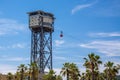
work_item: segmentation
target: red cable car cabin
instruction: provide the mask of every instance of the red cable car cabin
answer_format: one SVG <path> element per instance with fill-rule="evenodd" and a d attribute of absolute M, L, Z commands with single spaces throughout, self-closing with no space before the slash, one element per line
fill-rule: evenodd
<path fill-rule="evenodd" d="M 63 32 L 61 31 L 60 37 L 63 37 Z"/>

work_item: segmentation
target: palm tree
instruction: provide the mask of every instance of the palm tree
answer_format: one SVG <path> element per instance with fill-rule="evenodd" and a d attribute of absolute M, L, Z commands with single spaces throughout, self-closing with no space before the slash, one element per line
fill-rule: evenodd
<path fill-rule="evenodd" d="M 90 70 L 86 70 L 85 79 L 86 80 L 91 80 L 92 76 L 91 78 L 91 71 Z"/>
<path fill-rule="evenodd" d="M 57 77 L 56 75 L 56 80 L 63 80 L 61 76 L 59 74 Z"/>
<path fill-rule="evenodd" d="M 98 74 L 100 75 L 97 77 L 99 77 L 98 80 L 105 80 L 105 76 L 104 78 L 105 74 L 103 72 Z"/>
<path fill-rule="evenodd" d="M 92 76 L 91 75 L 92 79 L 93 80 L 95 80 L 95 71 L 99 69 L 99 65 L 102 64 L 102 61 L 100 61 L 100 56 L 96 55 L 93 53 L 89 54 L 88 55 L 88 60 L 87 58 L 83 58 L 85 59 L 84 67 L 85 66 L 87 70 L 89 70 Z"/>
<path fill-rule="evenodd" d="M 7 75 L 7 80 L 13 80 L 13 76 L 12 73 L 9 72 Z"/>
<path fill-rule="evenodd" d="M 70 65 L 70 76 L 72 80 L 78 80 L 80 76 L 80 73 L 78 67 L 77 68 L 76 64 L 72 63 Z"/>
<path fill-rule="evenodd" d="M 104 72 L 106 75 L 105 76 L 107 80 L 114 80 L 115 79 L 117 74 L 118 74 L 119 66 L 115 66 L 113 62 L 108 61 L 104 66 L 106 67 L 104 71 Z"/>
<path fill-rule="evenodd" d="M 20 64 L 22 65 L 18 66 L 18 70 L 17 68 L 18 72 L 20 72 L 20 78 L 21 76 L 20 80 L 22 80 L 26 77 L 24 76 L 27 70 L 27 66 L 26 68 L 25 64 Z"/>
<path fill-rule="evenodd" d="M 67 80 L 69 80 L 70 67 L 70 63 L 64 63 L 62 69 L 60 73 L 64 76 L 67 76 Z"/>
<path fill-rule="evenodd" d="M 82 73 L 81 78 L 80 76 L 80 80 L 85 80 L 85 73 Z"/>
<path fill-rule="evenodd" d="M 44 74 L 43 79 L 44 80 L 62 80 L 62 77 L 59 75 L 55 75 L 55 74 L 54 70 L 50 70 L 47 74 Z"/>
<path fill-rule="evenodd" d="M 98 70 L 96 70 L 94 76 L 95 74 L 95 80 L 104 80 L 104 76 L 102 72 L 101 74 Z"/>
<path fill-rule="evenodd" d="M 29 66 L 29 79 L 32 80 L 30 79 L 35 80 L 38 78 L 38 72 L 39 74 L 38 69 L 38 68 L 37 64 L 33 62 L 34 63 L 28 64 Z"/>
<path fill-rule="evenodd" d="M 43 80 L 56 80 L 56 76 L 54 71 L 52 70 L 50 70 L 49 73 L 43 76 Z"/>
<path fill-rule="evenodd" d="M 20 80 L 20 72 L 16 72 L 15 75 L 15 80 Z"/>
<path fill-rule="evenodd" d="M 80 75 L 79 73 L 78 66 L 77 68 L 76 64 L 72 63 L 67 63 L 63 64 L 63 65 L 62 69 L 60 73 L 64 76 L 67 76 L 67 80 L 70 80 L 68 79 L 73 80 L 78 80 Z"/>

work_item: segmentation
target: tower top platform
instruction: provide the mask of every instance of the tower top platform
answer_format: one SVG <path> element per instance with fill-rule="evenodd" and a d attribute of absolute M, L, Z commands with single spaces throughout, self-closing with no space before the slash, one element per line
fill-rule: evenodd
<path fill-rule="evenodd" d="M 46 16 L 50 16 L 50 17 L 54 18 L 54 15 L 52 13 L 41 11 L 43 10 L 39 10 L 35 11 L 26 13 L 30 15 L 28 16 L 39 14 L 42 16 L 42 15 Z"/>
<path fill-rule="evenodd" d="M 54 31 L 54 19 L 55 19 L 53 14 L 51 13 L 46 12 L 39 10 L 38 11 L 28 12 L 29 16 L 29 28 L 32 30 L 37 31 L 41 31 L 41 29 L 42 27 L 44 31 L 47 32 Z"/>

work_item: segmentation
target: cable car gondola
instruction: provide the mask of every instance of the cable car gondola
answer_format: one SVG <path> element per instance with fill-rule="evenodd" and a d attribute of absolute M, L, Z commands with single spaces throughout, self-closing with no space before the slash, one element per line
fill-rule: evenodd
<path fill-rule="evenodd" d="M 60 36 L 62 39 L 63 35 L 63 32 L 61 31 Z"/>

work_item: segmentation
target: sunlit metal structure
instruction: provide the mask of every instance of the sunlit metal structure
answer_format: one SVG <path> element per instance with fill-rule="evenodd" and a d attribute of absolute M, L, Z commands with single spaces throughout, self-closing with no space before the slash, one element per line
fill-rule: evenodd
<path fill-rule="evenodd" d="M 42 80 L 42 76 L 45 72 L 45 70 L 47 67 L 50 71 L 52 68 L 52 34 L 54 31 L 54 15 L 50 13 L 42 11 L 38 10 L 40 11 L 28 12 L 29 16 L 29 27 L 31 31 L 32 35 L 31 33 L 31 63 L 37 63 L 39 70 L 39 76 L 38 80 Z"/>

